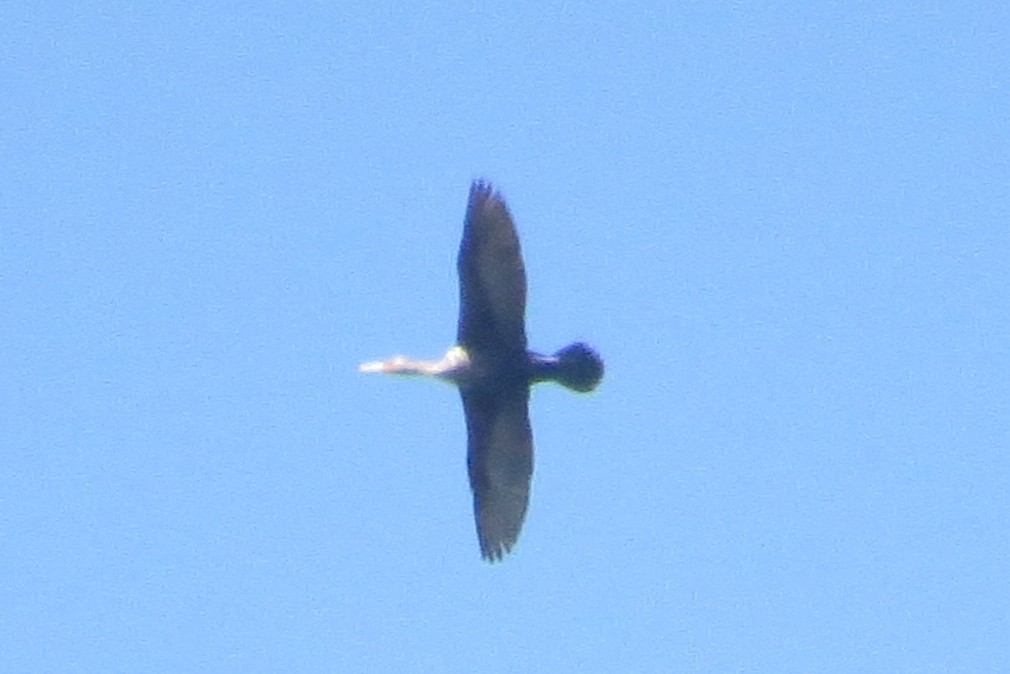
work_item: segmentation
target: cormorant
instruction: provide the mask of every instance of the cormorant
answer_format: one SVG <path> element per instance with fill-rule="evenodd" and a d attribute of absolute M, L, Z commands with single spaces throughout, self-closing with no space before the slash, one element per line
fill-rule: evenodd
<path fill-rule="evenodd" d="M 533 446 L 528 407 L 530 385 L 552 380 L 578 392 L 591 392 L 603 378 L 603 361 L 596 352 L 583 342 L 572 343 L 549 357 L 527 349 L 525 326 L 526 277 L 517 233 L 504 199 L 489 183 L 478 179 L 471 184 L 462 240 L 457 261 L 460 284 L 460 307 L 457 342 L 440 361 L 416 361 L 400 356 L 361 365 L 360 371 L 408 375 L 431 375 L 456 385 L 461 393 L 466 421 L 468 441 L 467 464 L 473 497 L 476 526 L 482 557 L 491 562 L 500 560 L 516 543 L 527 508 L 533 465 Z"/>

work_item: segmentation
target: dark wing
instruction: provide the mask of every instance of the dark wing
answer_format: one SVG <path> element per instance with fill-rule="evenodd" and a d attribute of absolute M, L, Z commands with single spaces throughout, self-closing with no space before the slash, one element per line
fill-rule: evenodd
<path fill-rule="evenodd" d="M 524 320 L 526 293 L 526 277 L 517 233 L 504 200 L 490 185 L 482 181 L 474 181 L 471 186 L 462 240 L 457 262 L 460 280 L 460 308 L 457 343 L 473 352 L 487 350 L 526 351 Z"/>
<path fill-rule="evenodd" d="M 474 499 L 474 513 L 482 557 L 489 561 L 497 561 L 510 551 L 518 537 L 527 509 L 533 465 L 532 435 L 528 414 L 528 387 L 508 387 L 494 391 L 461 391 L 468 430 L 468 472 Z"/>

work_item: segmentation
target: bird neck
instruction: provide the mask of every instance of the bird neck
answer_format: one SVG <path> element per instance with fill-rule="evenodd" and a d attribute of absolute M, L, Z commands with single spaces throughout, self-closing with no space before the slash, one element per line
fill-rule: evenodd
<path fill-rule="evenodd" d="M 546 356 L 533 352 L 528 352 L 527 359 L 530 382 L 554 381 L 576 392 L 585 393 L 593 390 L 598 384 L 603 374 L 603 363 L 596 352 L 583 343 L 573 343 L 563 348 L 551 356 Z"/>
<path fill-rule="evenodd" d="M 530 383 L 553 382 L 559 381 L 562 375 L 562 366 L 559 358 L 529 351 L 527 360 L 529 365 L 530 379 Z"/>

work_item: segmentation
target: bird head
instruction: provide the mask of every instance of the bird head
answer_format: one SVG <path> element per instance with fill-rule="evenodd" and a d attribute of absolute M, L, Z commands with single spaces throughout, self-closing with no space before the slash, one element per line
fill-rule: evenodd
<path fill-rule="evenodd" d="M 581 342 L 577 342 L 569 345 L 556 352 L 553 356 L 558 359 L 559 367 L 558 381 L 571 390 L 584 393 L 592 391 L 601 381 L 604 371 L 604 367 L 602 359 L 597 352 L 586 344 Z"/>

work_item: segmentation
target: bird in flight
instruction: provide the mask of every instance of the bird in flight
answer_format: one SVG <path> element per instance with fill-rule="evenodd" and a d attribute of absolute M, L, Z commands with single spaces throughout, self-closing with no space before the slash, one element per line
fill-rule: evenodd
<path fill-rule="evenodd" d="M 392 374 L 433 376 L 457 386 L 462 398 L 468 437 L 467 464 L 481 557 L 490 562 L 501 560 L 515 545 L 527 510 L 533 465 L 533 443 L 528 411 L 530 385 L 551 380 L 577 392 L 591 392 L 601 381 L 604 369 L 601 357 L 585 343 L 573 343 L 548 356 L 528 350 L 525 329 L 526 277 L 517 232 L 503 197 L 488 183 L 479 179 L 471 184 L 458 260 L 460 306 L 456 344 L 438 361 L 411 360 L 403 356 L 361 364 L 360 371 Z"/>

